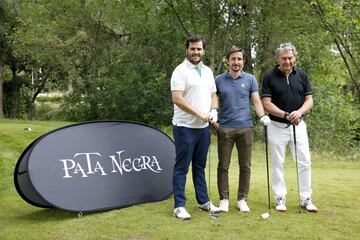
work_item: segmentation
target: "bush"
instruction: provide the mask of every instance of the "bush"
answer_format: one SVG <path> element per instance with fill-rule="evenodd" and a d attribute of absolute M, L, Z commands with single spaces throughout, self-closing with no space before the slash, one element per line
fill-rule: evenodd
<path fill-rule="evenodd" d="M 307 115 L 306 119 L 308 127 L 309 138 L 312 148 L 324 150 L 330 152 L 352 154 L 351 151 L 355 152 L 360 150 L 360 141 L 359 137 L 360 131 L 360 120 L 359 109 L 357 109 L 356 101 L 352 97 L 351 95 L 342 93 L 342 87 L 336 84 L 330 85 L 317 85 L 313 85 L 314 93 L 314 105 L 311 112 Z"/>
<path fill-rule="evenodd" d="M 42 102 L 44 103 L 39 103 L 35 105 L 34 114 L 34 120 L 63 120 L 66 118 L 61 110 L 60 111 L 59 104 L 56 104 L 49 102 Z"/>
<path fill-rule="evenodd" d="M 51 102 L 60 103 L 62 99 L 62 97 L 60 96 L 39 96 L 36 98 L 36 102 L 42 103 L 47 102 Z"/>

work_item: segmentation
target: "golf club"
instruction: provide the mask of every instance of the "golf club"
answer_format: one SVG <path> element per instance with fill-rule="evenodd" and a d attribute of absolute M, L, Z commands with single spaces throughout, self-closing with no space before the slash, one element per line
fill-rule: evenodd
<path fill-rule="evenodd" d="M 294 151 L 296 166 L 296 170 L 297 184 L 298 196 L 299 208 L 298 212 L 301 213 L 301 208 L 300 193 L 299 178 L 298 167 L 297 150 L 296 132 L 296 128 L 294 124 L 293 125 L 293 129 L 294 145 Z"/>
<path fill-rule="evenodd" d="M 267 183 L 268 201 L 268 208 L 269 212 L 261 214 L 261 217 L 264 219 L 268 218 L 270 216 L 269 211 L 270 213 L 270 194 L 269 177 L 269 172 L 268 155 L 268 149 L 267 132 L 267 126 L 264 126 L 265 145 L 266 165 L 267 179 Z"/>
<path fill-rule="evenodd" d="M 208 157 L 208 190 L 209 201 L 211 202 L 210 198 L 211 188 L 211 121 L 209 124 L 209 140 Z M 219 216 L 219 214 L 215 212 L 211 211 L 211 209 L 209 209 L 209 214 L 210 218 L 216 220 Z"/>

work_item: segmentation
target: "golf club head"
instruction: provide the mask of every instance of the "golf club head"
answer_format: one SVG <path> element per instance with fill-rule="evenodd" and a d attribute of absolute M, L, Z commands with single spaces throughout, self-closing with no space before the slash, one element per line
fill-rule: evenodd
<path fill-rule="evenodd" d="M 219 214 L 215 212 L 211 212 L 211 210 L 209 215 L 210 217 L 211 218 L 215 220 L 219 218 Z"/>

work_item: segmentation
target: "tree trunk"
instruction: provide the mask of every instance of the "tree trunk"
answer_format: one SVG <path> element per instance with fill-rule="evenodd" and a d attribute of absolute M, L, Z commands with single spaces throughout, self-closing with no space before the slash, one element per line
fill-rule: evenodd
<path fill-rule="evenodd" d="M 4 117 L 3 100 L 4 97 L 3 92 L 3 78 L 4 64 L 4 60 L 1 54 L 0 56 L 0 118 L 3 118 Z"/>
<path fill-rule="evenodd" d="M 26 103 L 25 110 L 26 111 L 28 120 L 33 120 L 34 115 L 35 103 L 37 97 L 42 91 L 45 87 L 45 85 L 51 73 L 53 68 L 51 67 L 50 67 L 46 70 L 44 70 L 44 74 L 46 71 L 46 74 L 42 75 L 41 80 L 41 82 L 36 89 L 34 93 L 30 98 L 26 99 Z"/>
<path fill-rule="evenodd" d="M 18 112 L 19 108 L 20 94 L 20 85 L 21 85 L 19 81 L 16 73 L 16 69 L 12 67 L 11 72 L 12 70 L 12 80 L 10 96 L 12 101 L 11 102 L 10 113 L 9 117 L 13 119 L 17 117 Z"/>
<path fill-rule="evenodd" d="M 262 83 L 262 79 L 264 75 L 267 71 L 269 71 L 274 67 L 273 65 L 274 57 L 272 52 L 273 48 L 273 42 L 271 38 L 271 36 L 265 36 L 264 39 L 263 48 L 261 52 L 262 52 L 261 61 L 261 67 L 260 71 L 259 82 Z"/>
<path fill-rule="evenodd" d="M 27 113 L 27 119 L 29 120 L 33 120 L 34 114 L 34 103 L 32 103 L 30 99 L 28 100 L 27 100 L 25 109 Z"/>
<path fill-rule="evenodd" d="M 358 92 L 360 93 L 360 86 L 357 80 L 354 75 L 346 57 L 343 51 L 342 47 L 339 42 L 338 39 L 334 38 L 334 41 L 338 49 L 346 67 L 348 71 L 350 77 L 353 82 L 354 85 Z"/>

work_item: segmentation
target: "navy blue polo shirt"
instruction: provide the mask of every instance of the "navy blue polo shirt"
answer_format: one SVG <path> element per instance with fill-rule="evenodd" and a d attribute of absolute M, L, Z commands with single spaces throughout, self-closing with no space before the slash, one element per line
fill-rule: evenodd
<path fill-rule="evenodd" d="M 271 97 L 272 103 L 276 105 L 280 109 L 287 112 L 291 113 L 293 111 L 298 110 L 302 106 L 307 95 L 312 95 L 312 90 L 311 85 L 306 73 L 299 69 L 294 68 L 291 74 L 287 77 L 283 74 L 277 65 L 273 70 L 265 74 L 263 78 L 262 85 L 262 97 Z M 274 116 L 269 114 L 270 119 L 275 121 L 287 123 L 288 121 L 285 119 Z"/>
<path fill-rule="evenodd" d="M 219 103 L 218 122 L 221 127 L 236 128 L 248 128 L 253 127 L 250 105 L 251 93 L 256 92 L 259 90 L 257 82 L 255 76 L 251 74 L 242 71 L 240 76 L 234 79 L 232 77 L 228 72 L 226 72 L 216 77 L 215 81 L 217 90 L 217 94 L 219 98 Z"/>

